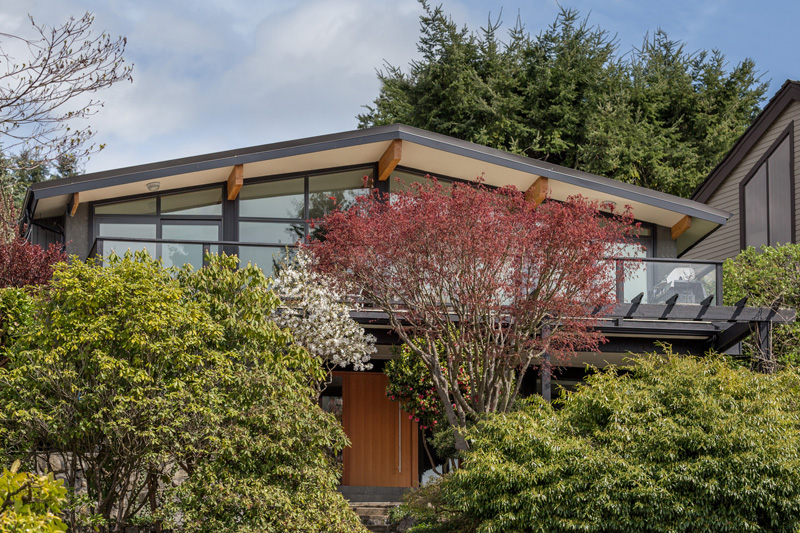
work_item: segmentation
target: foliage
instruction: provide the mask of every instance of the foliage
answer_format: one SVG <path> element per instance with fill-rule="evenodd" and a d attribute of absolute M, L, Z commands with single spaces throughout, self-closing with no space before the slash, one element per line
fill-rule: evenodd
<path fill-rule="evenodd" d="M 30 16 L 32 37 L 0 34 L 0 57 L 4 66 L 0 74 L 0 135 L 4 150 L 24 149 L 30 154 L 31 168 L 40 164 L 59 161 L 62 157 L 75 157 L 79 159 L 104 146 L 87 145 L 95 133 L 90 127 L 75 127 L 75 120 L 91 117 L 104 104 L 91 96 L 96 92 L 124 80 L 131 80 L 132 66 L 125 66 L 123 56 L 126 41 L 124 37 L 114 40 L 107 34 L 95 35 L 92 31 L 93 17 L 87 13 L 78 19 L 71 18 L 61 26 L 51 27 L 36 24 Z M 23 52 L 24 57 L 14 57 L 15 51 Z"/>
<path fill-rule="evenodd" d="M 491 416 L 469 433 L 472 446 L 461 468 L 445 478 L 431 495 L 436 513 L 418 513 L 422 523 L 411 531 L 584 531 L 588 532 L 667 531 L 796 531 L 800 521 L 800 429 L 797 400 L 800 389 L 800 373 L 793 368 L 769 376 L 734 367 L 721 358 L 697 359 L 667 355 L 663 360 L 653 356 L 641 357 L 627 375 L 612 370 L 589 377 L 587 384 L 567 396 L 558 410 L 536 396 L 517 412 Z"/>
<path fill-rule="evenodd" d="M 18 471 L 21 463 L 15 462 L 10 469 L 4 469 L 0 478 L 0 531 L 12 533 L 21 532 L 51 533 L 66 531 L 66 526 L 60 518 L 59 514 L 67 492 L 61 481 L 56 481 L 51 474 L 40 476 Z"/>
<path fill-rule="evenodd" d="M 371 369 L 370 356 L 375 353 L 375 337 L 365 333 L 364 329 L 349 315 L 351 310 L 358 311 L 360 306 L 354 307 L 345 303 L 345 297 L 328 277 L 313 269 L 312 259 L 305 251 L 299 251 L 292 260 L 287 258 L 278 270 L 272 288 L 280 297 L 281 303 L 273 317 L 278 325 L 291 331 L 297 343 L 326 363 L 329 370 L 336 366 L 345 367 L 349 365 L 355 370 Z"/>
<path fill-rule="evenodd" d="M 297 394 L 306 387 L 290 369 L 259 368 L 239 374 L 225 389 L 224 398 L 209 420 L 217 433 L 205 456 L 193 466 L 189 479 L 177 488 L 172 499 L 176 511 L 167 513 L 176 518 L 179 531 L 206 532 L 363 531 L 357 517 L 336 490 L 340 474 L 327 450 L 341 450 L 348 442 L 340 426 L 331 414 L 323 412 L 309 394 Z M 208 434 L 207 425 L 196 429 Z"/>
<path fill-rule="evenodd" d="M 401 401 L 404 410 L 415 416 L 421 430 L 436 429 L 440 420 L 444 422 L 444 407 L 431 377 L 422 359 L 408 347 L 402 344 L 392 359 L 387 362 L 384 368 L 384 372 L 389 379 L 386 395 L 393 401 Z M 442 355 L 445 350 L 440 347 L 436 350 Z M 462 394 L 467 393 L 466 388 L 462 386 Z"/>
<path fill-rule="evenodd" d="M 425 13 L 421 18 L 418 48 L 422 59 L 412 62 L 406 72 L 389 64 L 378 75 L 382 87 L 378 96 L 359 118 L 360 128 L 398 122 L 674 194 L 688 197 L 756 116 L 767 86 L 760 82 L 753 60 L 747 59 L 728 70 L 724 54 L 718 51 L 687 52 L 685 44 L 672 40 L 661 29 L 644 39 L 642 46 L 622 54 L 612 34 L 581 19 L 575 10 L 563 9 L 549 28 L 533 37 L 518 23 L 509 30 L 505 43 L 500 37 L 500 21 L 489 21 L 478 33 L 459 26 L 438 7 L 432 8 L 427 1 L 421 0 Z"/>
<path fill-rule="evenodd" d="M 57 266 L 53 280 L 38 293 L 35 312 L 29 328 L 7 351 L 9 365 L 0 372 L 4 426 L 15 449 L 44 456 L 60 465 L 68 488 L 74 493 L 84 485 L 93 503 L 88 513 L 101 516 L 108 527 L 127 523 L 150 501 L 137 498 L 149 475 L 161 475 L 167 472 L 169 446 L 182 427 L 182 405 L 172 398 L 193 385 L 192 370 L 208 365 L 224 368 L 225 362 L 220 353 L 205 349 L 220 333 L 220 328 L 197 303 L 187 302 L 179 285 L 159 264 L 140 254 L 136 260 L 111 258 L 107 269 L 75 261 Z M 73 530 L 80 517 L 66 517 Z M 154 495 L 155 487 L 148 487 L 149 497 Z"/>
<path fill-rule="evenodd" d="M 748 305 L 775 308 L 789 308 L 796 309 L 800 304 L 800 245 L 788 244 L 775 247 L 765 246 L 758 250 L 750 246 L 736 257 L 726 260 L 723 266 L 723 292 L 726 305 L 731 305 L 742 298 L 747 298 Z M 800 364 L 800 323 L 794 323 L 773 326 L 772 347 L 773 356 L 767 361 L 752 336 L 743 343 L 744 354 L 749 357 L 755 367 L 772 370 L 775 364 Z"/>
<path fill-rule="evenodd" d="M 28 187 L 41 182 L 51 179 L 71 177 L 77 174 L 80 169 L 77 157 L 74 153 L 61 154 L 53 164 L 48 161 L 39 161 L 35 159 L 35 155 L 30 149 L 23 149 L 16 155 L 6 159 L 0 152 L 0 187 L 6 195 L 9 192 L 14 205 L 19 208 L 21 207 Z"/>
<path fill-rule="evenodd" d="M 209 512 L 209 524 L 238 523 L 239 531 L 274 530 L 283 526 L 270 521 L 292 516 L 298 531 L 318 522 L 315 512 L 327 508 L 330 520 L 351 524 L 354 518 L 335 488 L 338 472 L 326 454 L 328 449 L 338 450 L 347 443 L 342 430 L 314 402 L 315 392 L 307 383 L 324 378 L 322 366 L 269 318 L 279 302 L 258 268 L 236 269 L 236 258 L 210 257 L 210 266 L 197 272 L 168 270 L 141 251 L 133 256 L 107 258 L 105 267 L 77 262 L 57 265 L 53 280 L 34 295 L 33 317 L 7 350 L 8 363 L 0 372 L 0 434 L 9 449 L 35 469 L 60 472 L 74 501 L 63 514 L 72 531 L 121 531 L 132 524 L 159 529 L 165 524 L 193 531 L 204 530 L 199 517 Z M 220 488 L 219 500 L 192 498 L 210 487 Z M 308 507 L 293 508 L 296 501 L 308 501 Z M 297 462 L 289 462 L 287 454 L 296 454 Z"/>
<path fill-rule="evenodd" d="M 308 353 L 294 342 L 293 337 L 280 329 L 274 320 L 274 314 L 280 304 L 279 297 L 269 288 L 269 282 L 260 269 L 250 264 L 237 269 L 238 258 L 234 256 L 207 255 L 207 266 L 195 272 L 189 264 L 177 273 L 177 279 L 192 300 L 202 305 L 213 321 L 221 327 L 222 337 L 214 343 L 214 348 L 228 353 L 230 357 L 235 355 L 235 361 L 244 365 L 251 365 L 258 361 L 278 367 L 292 368 L 307 383 L 314 383 L 325 378 L 325 373 L 317 361 L 308 357 Z"/>
<path fill-rule="evenodd" d="M 625 241 L 631 230 L 629 213 L 600 220 L 598 206 L 576 198 L 567 203 L 547 202 L 536 208 L 514 189 L 488 190 L 481 186 L 458 184 L 448 191 L 435 181 L 392 195 L 391 202 L 378 193 L 360 199 L 355 207 L 325 216 L 326 241 L 307 245 L 322 271 L 338 279 L 353 294 L 387 313 L 390 325 L 404 343 L 422 360 L 443 404 L 447 423 L 456 430 L 484 413 L 509 410 L 517 396 L 525 372 L 548 350 L 555 357 L 581 349 L 595 350 L 602 337 L 591 326 L 613 301 L 615 281 L 604 258 L 614 255 L 617 242 Z M 461 393 L 466 373 L 469 394 Z M 460 450 L 467 445 L 456 437 Z"/>
<path fill-rule="evenodd" d="M 7 288 L 0 288 L 0 349 L 10 344 L 17 335 L 30 325 L 33 309 L 33 300 L 27 291 L 21 288 L 11 287 Z M 0 366 L 3 366 L 5 359 L 0 351 Z"/>
<path fill-rule="evenodd" d="M 0 190 L 0 288 L 7 287 L 18 287 L 43 284 L 49 280 L 52 274 L 54 264 L 66 260 L 67 256 L 58 244 L 52 244 L 46 249 L 27 241 L 19 232 L 18 219 L 19 212 L 13 205 L 11 199 Z"/>

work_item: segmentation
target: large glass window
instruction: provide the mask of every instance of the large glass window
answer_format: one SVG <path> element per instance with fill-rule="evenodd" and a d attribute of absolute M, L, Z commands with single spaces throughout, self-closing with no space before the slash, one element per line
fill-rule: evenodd
<path fill-rule="evenodd" d="M 391 192 L 396 192 L 409 190 L 417 183 L 426 183 L 430 182 L 430 178 L 423 174 L 411 172 L 403 170 L 392 172 L 390 180 L 390 188 Z M 436 177 L 438 182 L 445 188 L 451 188 L 453 185 L 452 181 Z"/>
<path fill-rule="evenodd" d="M 336 209 L 346 209 L 354 205 L 358 197 L 369 193 L 368 185 L 373 173 L 373 168 L 357 169 L 285 179 L 274 180 L 245 185 L 240 192 L 239 216 L 238 229 L 240 242 L 265 244 L 279 246 L 293 245 L 309 236 L 309 220 L 317 219 Z M 274 251 L 264 252 L 262 257 L 256 257 L 254 250 L 248 250 L 246 254 L 261 266 Z M 318 233 L 310 237 L 321 237 Z"/>
<path fill-rule="evenodd" d="M 161 197 L 161 213 L 167 215 L 195 215 L 218 216 L 222 216 L 222 190 L 218 188 L 216 189 L 204 190 L 186 193 L 169 195 Z"/>
<path fill-rule="evenodd" d="M 245 185 L 241 190 L 239 196 L 239 217 L 247 217 L 290 218 L 305 220 L 305 178 L 281 180 Z"/>
<path fill-rule="evenodd" d="M 741 217 L 742 245 L 758 247 L 765 245 L 772 246 L 794 242 L 793 190 L 792 135 L 785 135 L 773 148 L 744 181 L 740 190 L 743 207 Z"/>
<path fill-rule="evenodd" d="M 165 266 L 190 264 L 197 268 L 202 266 L 205 251 L 218 251 L 218 247 L 209 244 L 222 239 L 222 187 L 169 194 L 94 206 L 94 228 L 98 243 L 97 253 L 105 256 L 113 252 L 120 255 L 127 251 L 146 250 L 151 256 L 161 258 Z M 134 239 L 188 241 L 196 241 L 197 245 L 191 242 L 143 242 Z"/>

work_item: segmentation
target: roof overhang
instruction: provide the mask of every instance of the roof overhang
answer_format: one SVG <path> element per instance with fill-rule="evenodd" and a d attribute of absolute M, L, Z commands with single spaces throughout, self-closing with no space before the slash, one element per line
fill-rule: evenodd
<path fill-rule="evenodd" d="M 25 210 L 35 218 L 63 215 L 75 192 L 80 194 L 80 203 L 130 196 L 147 192 L 146 183 L 160 181 L 160 191 L 225 182 L 235 164 L 244 166 L 244 181 L 258 177 L 355 165 L 376 163 L 395 139 L 403 141 L 401 166 L 422 170 L 432 174 L 467 180 L 481 177 L 487 185 L 498 186 L 512 185 L 525 192 L 539 177 L 547 177 L 551 198 L 565 201 L 569 196 L 581 195 L 589 199 L 615 203 L 620 207 L 630 205 L 637 220 L 672 227 L 686 216 L 692 217 L 692 226 L 678 238 L 678 252 L 686 248 L 727 221 L 731 214 L 700 203 L 602 177 L 399 124 L 308 138 L 106 171 L 38 183 L 29 188 L 25 201 Z"/>

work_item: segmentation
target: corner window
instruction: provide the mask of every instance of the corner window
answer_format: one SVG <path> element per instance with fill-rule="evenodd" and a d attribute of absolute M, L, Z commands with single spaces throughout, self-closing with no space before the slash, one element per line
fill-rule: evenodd
<path fill-rule="evenodd" d="M 741 248 L 752 246 L 758 248 L 764 245 L 772 246 L 794 242 L 795 227 L 794 216 L 793 124 L 787 130 L 761 159 L 740 185 Z"/>

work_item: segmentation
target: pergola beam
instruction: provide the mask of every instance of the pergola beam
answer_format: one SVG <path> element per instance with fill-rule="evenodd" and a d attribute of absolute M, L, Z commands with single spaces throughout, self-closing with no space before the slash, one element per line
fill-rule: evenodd
<path fill-rule="evenodd" d="M 527 190 L 525 193 L 525 200 L 531 203 L 535 206 L 539 205 L 546 199 L 549 188 L 549 182 L 548 178 L 539 176 Z"/>
<path fill-rule="evenodd" d="M 385 181 L 395 169 L 401 159 L 402 153 L 402 141 L 399 139 L 394 139 L 379 160 L 378 171 L 378 181 Z"/>
<path fill-rule="evenodd" d="M 243 164 L 234 165 L 234 166 L 229 175 L 227 181 L 228 200 L 232 201 L 236 199 L 243 185 Z"/>
<path fill-rule="evenodd" d="M 725 322 L 770 322 L 778 324 L 794 323 L 796 313 L 794 309 L 787 309 L 783 308 L 776 310 L 766 307 L 754 307 L 712 306 L 688 305 L 642 304 L 620 303 L 601 317 L 605 320 L 619 319 L 626 324 L 630 321 L 642 320 L 653 321 L 652 326 L 659 324 L 677 324 L 682 321 Z M 350 317 L 358 321 L 364 320 L 376 324 L 388 323 L 388 315 L 382 311 L 361 311 L 350 312 Z M 451 314 L 451 320 L 455 322 L 458 318 Z M 682 324 L 675 327 L 688 327 Z"/>

